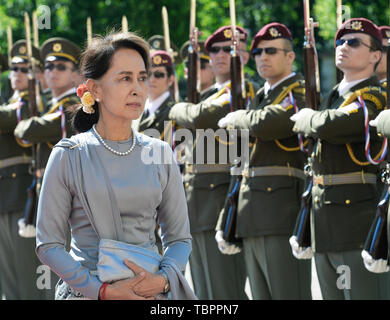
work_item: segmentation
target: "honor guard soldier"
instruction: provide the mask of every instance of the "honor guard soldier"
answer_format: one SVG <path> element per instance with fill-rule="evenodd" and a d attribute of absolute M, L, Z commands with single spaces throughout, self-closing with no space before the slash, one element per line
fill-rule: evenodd
<path fill-rule="evenodd" d="M 192 129 L 194 142 L 192 153 L 194 159 L 193 164 L 186 160 L 184 179 L 189 213 L 191 232 L 193 239 L 190 260 L 190 269 L 196 295 L 201 299 L 247 299 L 245 291 L 246 272 L 242 253 L 230 256 L 222 254 L 219 250 L 214 238 L 217 219 L 219 213 L 223 207 L 224 201 L 229 185 L 231 164 L 219 159 L 218 150 L 226 148 L 228 142 L 216 135 L 211 137 L 215 142 L 215 149 L 210 150 L 215 154 L 215 162 L 207 163 L 208 156 L 214 156 L 208 153 L 206 143 L 202 143 L 199 139 L 206 139 L 205 135 L 197 135 L 196 129 L 218 129 L 217 121 L 230 111 L 229 96 L 226 92 L 230 90 L 230 55 L 232 40 L 232 31 L 231 26 L 223 26 L 216 31 L 206 40 L 205 47 L 210 55 L 210 59 L 216 79 L 216 84 L 205 90 L 200 98 L 201 103 L 195 104 L 185 102 L 173 105 L 169 117 L 182 127 Z M 240 47 L 244 65 L 248 61 L 249 55 L 246 48 L 247 34 L 244 29 L 238 27 L 240 38 Z M 254 88 L 252 83 L 246 81 L 247 100 L 254 98 Z M 203 158 L 198 159 L 197 154 L 202 154 Z"/>
<path fill-rule="evenodd" d="M 38 180 L 37 186 L 39 195 L 40 184 L 49 155 L 53 146 L 62 138 L 69 137 L 75 133 L 72 128 L 70 121 L 72 110 L 72 106 L 79 103 L 75 87 L 78 83 L 78 68 L 80 52 L 79 47 L 69 40 L 62 38 L 50 38 L 42 44 L 41 55 L 44 65 L 44 75 L 47 83 L 52 93 L 52 98 L 45 107 L 43 114 L 39 117 L 34 117 L 21 121 L 15 129 L 15 136 L 38 144 L 37 149 L 37 171 L 36 173 Z"/>
<path fill-rule="evenodd" d="M 304 81 L 302 75 L 291 71 L 295 58 L 291 32 L 285 25 L 275 22 L 266 25 L 259 30 L 252 42 L 251 53 L 255 60 L 259 75 L 266 80 L 264 87 L 258 91 L 248 110 L 241 110 L 230 113 L 219 122 L 220 126 L 230 129 L 248 129 L 254 142 L 250 154 L 250 165 L 244 169 L 238 197 L 236 231 L 236 238 L 242 238 L 244 255 L 253 298 L 261 300 L 272 299 L 311 299 L 311 261 L 304 260 L 299 261 L 293 257 L 288 240 L 293 230 L 300 204 L 300 195 L 303 191 L 304 175 L 303 169 L 305 158 L 302 139 L 292 132 L 293 122 L 289 119 L 298 109 L 305 106 Z M 221 239 L 228 213 L 222 210 L 217 228 L 217 237 L 222 253 L 232 245 Z"/>
<path fill-rule="evenodd" d="M 382 36 L 377 26 L 372 22 L 364 18 L 353 18 L 342 24 L 335 36 L 336 58 L 336 65 L 344 74 L 344 78 L 331 92 L 327 100 L 318 111 L 305 108 L 291 118 L 295 123 L 293 131 L 316 139 L 316 143 L 312 156 L 313 178 L 311 220 L 311 244 L 314 255 L 316 268 L 323 299 L 380 299 L 387 298 L 386 288 L 387 282 L 386 276 L 371 273 L 365 269 L 361 255 L 362 249 L 375 214 L 379 195 L 382 190 L 378 175 L 379 169 L 377 164 L 384 158 L 385 150 L 382 139 L 374 132 L 368 131 L 368 121 L 375 118 L 385 106 L 385 101 L 379 81 L 374 73 L 382 55 Z"/>
<path fill-rule="evenodd" d="M 171 94 L 170 88 L 173 86 L 175 79 L 174 68 L 172 60 L 169 54 L 165 51 L 161 50 L 156 50 L 151 55 L 152 66 L 149 72 L 149 88 L 148 97 L 146 101 L 144 111 L 139 121 L 136 121 L 135 129 L 140 132 L 143 132 L 148 129 L 156 129 L 159 135 L 154 137 L 164 140 L 172 145 L 172 129 L 171 122 L 168 117 L 171 107 L 174 103 L 174 98 Z"/>
<path fill-rule="evenodd" d="M 201 94 L 205 90 L 213 85 L 215 81 L 214 82 L 215 76 L 213 70 L 210 64 L 210 58 L 209 54 L 205 50 L 203 41 L 198 41 L 198 49 L 200 64 L 200 84 Z M 187 77 L 188 69 L 188 48 L 191 41 L 186 41 L 183 45 L 180 50 L 180 55 L 185 64 L 184 72 L 186 78 Z"/>
<path fill-rule="evenodd" d="M 387 52 L 388 42 L 390 38 L 390 27 L 388 26 L 382 26 L 378 28 L 381 32 L 383 40 L 382 41 L 383 48 L 382 53 L 382 58 L 376 70 L 376 73 L 381 83 L 384 88 L 387 88 Z"/>
<path fill-rule="evenodd" d="M 14 92 L 7 104 L 0 106 L 0 143 L 1 147 L 0 158 L 0 210 L 0 280 L 5 298 L 10 300 L 29 299 L 41 299 L 45 297 L 45 293 L 37 288 L 37 269 L 40 263 L 35 254 L 35 238 L 22 238 L 18 233 L 18 220 L 23 217 L 27 191 L 32 181 L 32 177 L 29 171 L 29 165 L 31 161 L 31 145 L 29 141 L 23 140 L 14 136 L 13 132 L 18 123 L 29 117 L 28 79 L 29 65 L 25 40 L 19 40 L 12 46 L 11 53 L 10 80 Z M 32 47 L 32 54 L 36 61 L 40 62 L 40 56 L 38 48 Z"/>

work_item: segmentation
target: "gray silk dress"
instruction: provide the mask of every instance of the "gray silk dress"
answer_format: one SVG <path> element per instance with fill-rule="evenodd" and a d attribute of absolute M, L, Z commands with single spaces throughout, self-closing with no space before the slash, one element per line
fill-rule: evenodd
<path fill-rule="evenodd" d="M 184 271 L 191 249 L 191 239 L 187 209 L 183 185 L 178 166 L 175 161 L 170 146 L 164 142 L 133 131 L 137 143 L 131 153 L 125 156 L 119 156 L 110 151 L 101 143 L 92 129 L 67 139 L 63 139 L 54 147 L 49 159 L 45 173 L 38 207 L 36 252 L 40 260 L 47 265 L 68 285 L 86 298 L 97 299 L 99 290 L 102 284 L 95 272 L 98 259 L 99 234 L 101 238 L 117 240 L 140 246 L 158 252 L 155 243 L 155 228 L 157 220 L 161 228 L 163 245 L 165 250 L 160 267 L 166 262 L 173 263 L 178 270 Z M 89 219 L 79 195 L 80 184 L 91 209 L 97 218 L 94 226 Z M 115 151 L 126 152 L 133 142 L 131 137 L 128 141 L 117 142 L 104 140 Z M 72 153 L 78 147 L 80 151 L 80 171 L 75 170 L 72 160 Z M 65 250 L 66 235 L 69 224 L 72 236 L 70 253 Z M 115 200 L 111 202 L 106 190 L 107 180 L 111 186 Z M 114 201 L 120 214 L 116 220 L 110 213 Z"/>

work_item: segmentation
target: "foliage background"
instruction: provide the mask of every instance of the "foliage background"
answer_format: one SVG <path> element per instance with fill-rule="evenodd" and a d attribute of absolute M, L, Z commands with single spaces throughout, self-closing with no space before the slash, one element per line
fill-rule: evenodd
<path fill-rule="evenodd" d="M 45 0 L 0 0 L 0 52 L 6 55 L 7 47 L 6 29 L 9 24 L 12 28 L 14 41 L 24 38 L 24 11 L 31 13 L 41 5 L 49 6 L 51 15 L 51 29 L 41 29 L 39 35 L 41 45 L 46 39 L 55 36 L 65 37 L 84 47 L 86 39 L 86 20 L 88 16 L 92 17 L 92 26 L 94 34 L 103 34 L 113 28 L 121 29 L 121 16 L 126 14 L 129 24 L 129 29 L 137 32 L 147 39 L 156 34 L 163 34 L 161 10 L 162 6 L 167 6 L 169 18 L 171 41 L 179 48 L 188 39 L 189 27 L 190 0 Z M 303 43 L 303 0 L 236 0 L 236 8 L 237 24 L 242 26 L 248 31 L 249 37 L 248 48 L 252 38 L 263 25 L 275 21 L 281 22 L 290 28 L 293 34 L 297 58 L 295 66 L 296 70 L 302 70 L 302 58 L 300 49 Z M 320 53 L 320 65 L 327 89 L 336 81 L 332 78 L 335 72 L 323 72 L 330 64 L 333 53 L 333 38 L 336 31 L 336 0 L 311 0 L 311 15 L 321 24 L 316 33 L 317 49 Z M 197 12 L 196 17 L 197 25 L 203 33 L 202 38 L 206 38 L 220 26 L 229 24 L 229 0 L 197 0 Z M 390 6 L 389 0 L 349 0 L 342 3 L 350 9 L 351 17 L 367 17 L 379 25 L 389 24 Z M 252 59 L 246 68 L 247 73 L 259 81 L 254 63 Z M 329 59 L 326 66 L 322 66 L 321 59 Z M 183 73 L 180 65 L 178 71 L 179 76 Z"/>

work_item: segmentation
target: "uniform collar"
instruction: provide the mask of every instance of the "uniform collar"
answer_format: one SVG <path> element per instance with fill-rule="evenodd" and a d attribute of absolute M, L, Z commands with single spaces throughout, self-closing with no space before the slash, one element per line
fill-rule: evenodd
<path fill-rule="evenodd" d="M 73 87 L 72 88 L 68 90 L 59 96 L 57 97 L 53 97 L 51 100 L 53 107 L 56 104 L 65 97 L 69 95 L 76 94 L 76 89 L 77 88 Z"/>
<path fill-rule="evenodd" d="M 145 105 L 145 110 L 148 110 L 149 112 L 149 116 L 152 116 L 158 109 L 166 99 L 170 96 L 170 92 L 168 91 L 167 91 L 162 94 L 156 99 L 152 101 L 151 101 L 148 99 L 146 100 Z"/>
<path fill-rule="evenodd" d="M 281 83 L 290 78 L 295 76 L 297 74 L 294 72 L 290 73 L 290 74 L 279 81 L 271 86 L 270 86 L 268 82 L 265 82 L 264 87 L 264 94 L 267 95 L 269 91 L 274 89 L 276 87 Z"/>
<path fill-rule="evenodd" d="M 343 79 L 340 83 L 338 87 L 338 90 L 339 96 L 343 96 L 345 94 L 352 88 L 361 82 L 362 82 L 370 78 L 371 77 L 367 77 L 367 78 L 355 80 L 355 81 L 348 82 Z"/>

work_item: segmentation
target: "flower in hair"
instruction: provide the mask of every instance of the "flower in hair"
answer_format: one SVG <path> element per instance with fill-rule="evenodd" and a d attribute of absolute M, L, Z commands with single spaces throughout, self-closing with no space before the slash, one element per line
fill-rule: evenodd
<path fill-rule="evenodd" d="M 93 114 L 95 111 L 93 107 L 93 106 L 95 103 L 95 101 L 91 94 L 88 90 L 85 84 L 81 84 L 77 89 L 77 95 L 80 99 L 83 107 L 82 108 L 85 113 L 89 114 Z"/>

